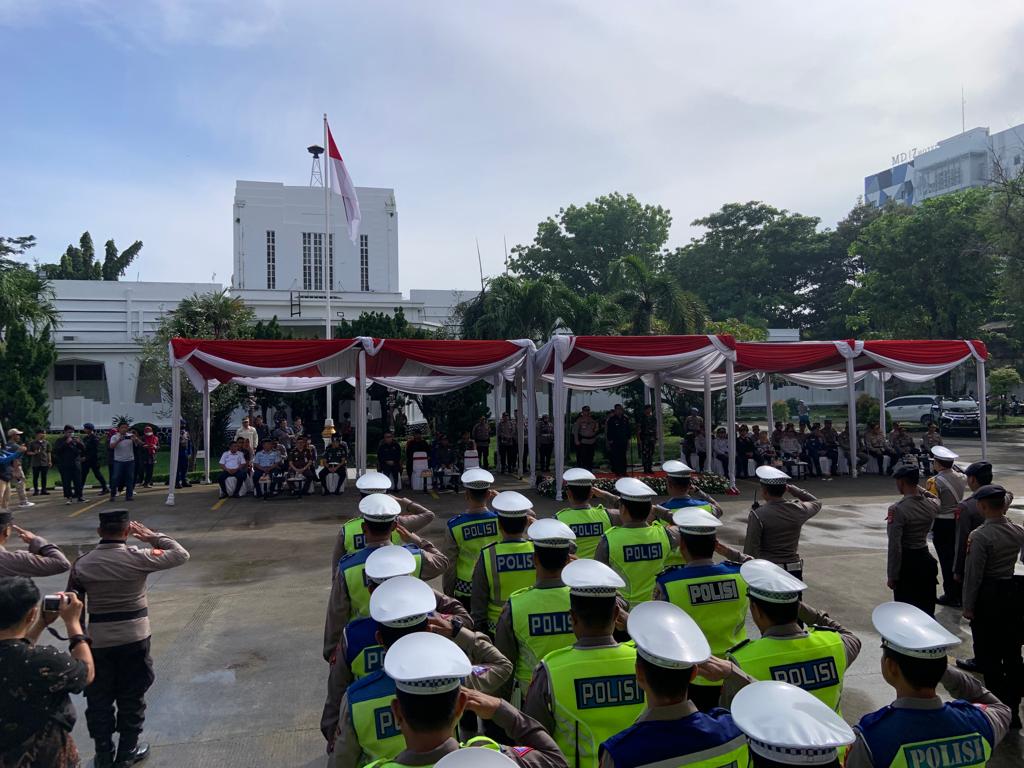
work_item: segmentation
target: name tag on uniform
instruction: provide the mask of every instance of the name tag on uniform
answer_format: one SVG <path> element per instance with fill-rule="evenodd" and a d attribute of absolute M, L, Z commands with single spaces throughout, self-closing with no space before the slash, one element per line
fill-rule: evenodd
<path fill-rule="evenodd" d="M 630 705 L 644 702 L 643 692 L 637 682 L 635 675 L 618 675 L 620 676 L 599 677 L 578 679 L 574 680 L 577 706 L 579 710 L 607 707 Z"/>
<path fill-rule="evenodd" d="M 374 709 L 374 720 L 376 732 L 378 740 L 382 740 L 399 735 L 400 731 L 395 720 L 394 715 L 389 705 Z"/>
<path fill-rule="evenodd" d="M 770 667 L 769 671 L 772 680 L 786 682 L 808 691 L 829 687 L 839 683 L 839 677 L 834 658 L 829 657 L 791 664 Z"/>
<path fill-rule="evenodd" d="M 532 552 L 525 552 L 521 553 L 500 554 L 496 556 L 496 565 L 498 573 L 502 572 L 525 571 L 534 569 L 534 556 Z"/>
<path fill-rule="evenodd" d="M 380 670 L 382 666 L 385 653 L 385 649 L 381 646 L 371 646 L 363 651 L 365 667 L 367 674 Z"/>
<path fill-rule="evenodd" d="M 529 614 L 528 618 L 529 636 L 547 636 L 572 633 L 570 614 L 566 612 L 555 612 L 553 613 Z"/>
<path fill-rule="evenodd" d="M 496 521 L 488 521 L 467 525 L 462 528 L 462 540 L 469 541 L 477 538 L 497 536 L 497 525 Z"/>
<path fill-rule="evenodd" d="M 651 544 L 642 544 L 623 546 L 623 558 L 625 563 L 658 560 L 662 559 L 662 543 L 655 543 Z"/>
<path fill-rule="evenodd" d="M 716 582 L 696 583 L 688 584 L 688 593 L 691 605 L 702 605 L 739 600 L 739 592 L 736 582 L 732 580 L 725 580 Z"/>
<path fill-rule="evenodd" d="M 577 538 L 586 537 L 598 537 L 604 535 L 604 526 L 599 522 L 592 522 L 588 523 L 582 523 L 574 524 L 569 526 Z"/>
<path fill-rule="evenodd" d="M 976 734 L 902 747 L 908 768 L 930 768 L 935 765 L 945 768 L 956 768 L 960 766 L 981 765 L 985 760 L 985 744 L 983 738 Z"/>

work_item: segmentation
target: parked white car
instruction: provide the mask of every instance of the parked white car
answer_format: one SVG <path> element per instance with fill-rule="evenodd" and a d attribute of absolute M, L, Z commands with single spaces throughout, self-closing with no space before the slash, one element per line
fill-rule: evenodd
<path fill-rule="evenodd" d="M 937 419 L 939 397 L 932 395 L 909 395 L 894 398 L 886 402 L 886 414 L 891 422 L 918 422 L 924 425 L 928 425 Z"/>
<path fill-rule="evenodd" d="M 886 402 L 886 414 L 891 422 L 920 422 L 923 426 L 936 422 L 943 433 L 954 431 L 966 431 L 975 432 L 980 429 L 980 413 L 978 403 L 971 398 L 943 399 L 934 395 L 908 395 L 894 398 Z"/>

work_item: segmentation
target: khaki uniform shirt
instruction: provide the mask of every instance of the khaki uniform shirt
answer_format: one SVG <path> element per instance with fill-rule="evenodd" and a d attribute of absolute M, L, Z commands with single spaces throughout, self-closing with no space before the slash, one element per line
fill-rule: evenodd
<path fill-rule="evenodd" d="M 323 658 L 329 661 L 340 640 L 344 628 L 350 620 L 351 604 L 346 583 L 334 572 L 325 622 Z M 448 559 L 428 540 L 422 538 L 412 533 L 408 542 L 421 550 L 421 567 L 419 577 L 425 582 L 444 574 L 448 567 Z M 366 547 L 373 548 L 382 546 L 390 542 L 382 542 Z"/>
<path fill-rule="evenodd" d="M 410 509 L 415 508 L 422 511 L 409 512 L 400 514 L 397 523 L 409 531 L 416 533 L 429 525 L 435 518 L 435 514 L 415 503 L 410 505 Z M 346 554 L 344 528 L 340 528 L 338 533 L 332 554 L 332 573 L 337 567 L 339 562 Z"/>
<path fill-rule="evenodd" d="M 953 468 L 942 470 L 933 477 L 940 506 L 940 510 L 937 516 L 938 519 L 954 519 L 958 505 L 962 500 L 967 487 L 967 480 L 965 475 Z"/>
<path fill-rule="evenodd" d="M 111 647 L 140 641 L 152 635 L 148 615 L 132 619 L 96 623 L 93 619 L 96 615 L 133 612 L 148 608 L 146 580 L 149 574 L 179 566 L 187 562 L 190 556 L 187 550 L 170 537 L 157 532 L 150 542 L 151 548 L 143 549 L 119 541 L 101 540 L 95 549 L 79 557 L 70 570 L 69 589 L 83 592 L 89 615 L 88 629 L 95 648 Z"/>
<path fill-rule="evenodd" d="M 71 567 L 70 563 L 56 545 L 50 543 L 42 537 L 36 535 L 28 546 L 27 551 L 8 551 L 4 546 L 0 546 L 0 576 L 11 576 L 40 577 L 53 575 L 65 572 Z"/>
<path fill-rule="evenodd" d="M 999 743 L 1007 734 L 1011 717 L 1010 708 L 1003 704 L 971 675 L 950 666 L 943 675 L 941 682 L 954 699 L 962 699 L 977 705 L 991 724 L 993 732 L 993 747 Z M 888 766 L 876 766 L 860 731 L 855 728 L 856 738 L 846 757 L 845 768 L 888 768 Z M 929 699 L 915 698 L 900 698 L 895 700 L 889 706 L 899 709 L 928 710 L 940 710 L 944 705 L 943 700 L 937 695 Z"/>
<path fill-rule="evenodd" d="M 585 445 L 591 445 L 596 443 L 599 426 L 597 421 L 592 417 L 586 417 L 581 415 L 575 421 L 572 429 L 572 433 L 574 441 Z"/>
<path fill-rule="evenodd" d="M 780 565 L 785 565 L 799 560 L 799 542 L 802 526 L 822 509 L 822 503 L 807 491 L 790 485 L 790 491 L 797 501 L 778 499 L 761 504 L 759 508 L 751 510 L 748 519 L 744 548 L 744 552 L 751 557 L 765 559 Z"/>
<path fill-rule="evenodd" d="M 939 508 L 938 500 L 930 495 L 907 495 L 889 507 L 887 518 L 888 553 L 887 564 L 887 580 L 894 581 L 898 579 L 902 562 L 902 552 L 906 549 L 927 549 L 927 537 Z"/>
<path fill-rule="evenodd" d="M 1015 565 L 1024 547 L 1024 528 L 1008 520 L 1005 516 L 993 519 L 989 519 L 969 534 L 966 550 L 966 560 L 963 587 L 963 611 L 973 611 L 985 580 L 1008 579 L 1013 576 Z"/>

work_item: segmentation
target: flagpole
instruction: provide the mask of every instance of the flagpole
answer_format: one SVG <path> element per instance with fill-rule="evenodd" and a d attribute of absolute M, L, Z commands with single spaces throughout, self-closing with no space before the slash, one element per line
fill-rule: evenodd
<path fill-rule="evenodd" d="M 325 338 L 329 340 L 332 338 L 331 316 L 331 297 L 333 272 L 331 259 L 332 255 L 330 221 L 330 151 L 328 141 L 328 126 L 326 113 L 323 115 L 323 127 L 325 154 L 324 177 L 325 232 L 324 251 L 324 275 L 326 318 Z M 325 427 L 333 426 L 332 409 L 332 384 L 326 384 L 326 412 Z"/>

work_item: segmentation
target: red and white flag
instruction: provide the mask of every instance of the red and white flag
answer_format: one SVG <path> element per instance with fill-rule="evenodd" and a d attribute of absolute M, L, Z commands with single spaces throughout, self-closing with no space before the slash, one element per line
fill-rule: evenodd
<path fill-rule="evenodd" d="M 354 185 L 328 126 L 327 133 L 329 173 L 331 190 L 342 197 L 346 215 L 349 236 L 354 244 L 357 240 L 361 216 L 359 202 Z"/>

